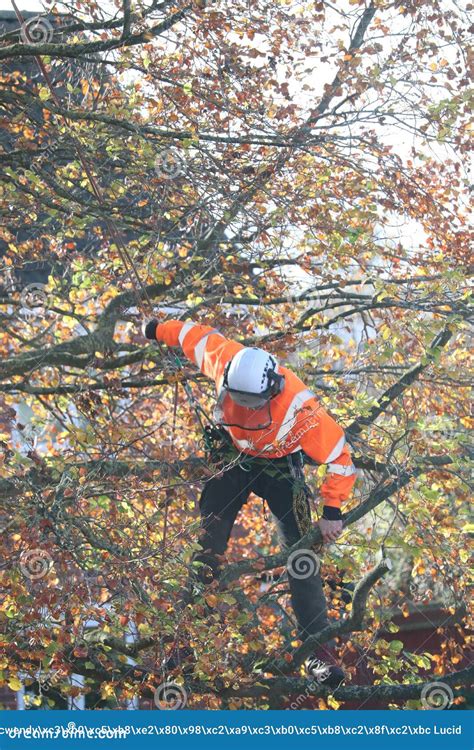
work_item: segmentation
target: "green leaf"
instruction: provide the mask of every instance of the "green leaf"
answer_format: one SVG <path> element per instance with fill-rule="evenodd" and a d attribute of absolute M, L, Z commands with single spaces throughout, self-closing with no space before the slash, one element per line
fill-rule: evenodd
<path fill-rule="evenodd" d="M 219 598 L 226 603 L 231 605 L 236 603 L 236 601 L 234 597 L 229 594 L 224 594 Z"/>
<path fill-rule="evenodd" d="M 399 654 L 402 650 L 404 646 L 403 642 L 398 640 L 395 640 L 389 643 L 389 652 L 392 654 Z"/>
<path fill-rule="evenodd" d="M 51 97 L 51 93 L 49 89 L 45 86 L 41 86 L 40 88 L 39 86 L 39 98 L 43 101 L 47 100 Z"/>

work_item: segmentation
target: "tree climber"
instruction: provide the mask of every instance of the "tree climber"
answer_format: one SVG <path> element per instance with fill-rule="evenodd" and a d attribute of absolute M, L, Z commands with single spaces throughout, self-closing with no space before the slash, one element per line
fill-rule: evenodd
<path fill-rule="evenodd" d="M 320 490 L 324 503 L 322 517 L 318 522 L 324 544 L 336 541 L 342 532 L 341 501 L 348 499 L 355 480 L 355 471 L 343 430 L 321 406 L 315 396 L 292 371 L 279 365 L 274 356 L 259 348 L 249 348 L 228 339 L 211 327 L 175 320 L 160 323 L 153 319 L 143 327 L 146 339 L 157 340 L 171 347 L 181 346 L 185 356 L 216 384 L 217 400 L 214 414 L 216 425 L 224 429 L 235 457 L 243 459 L 231 461 L 219 476 L 213 477 L 206 482 L 200 499 L 202 551 L 193 558 L 200 563 L 199 579 L 208 584 L 220 575 L 222 568 L 219 558 L 224 554 L 236 517 L 252 492 L 266 501 L 276 522 L 282 544 L 287 549 L 312 529 L 308 487 L 304 483 L 303 458 L 319 464 L 327 464 L 327 473 Z M 303 640 L 321 631 L 328 623 L 327 607 L 316 555 L 310 550 L 300 550 L 287 568 L 292 605 L 299 627 L 299 637 Z M 337 687 L 346 677 L 329 648 L 321 644 L 306 662 L 307 673 L 329 687 Z"/>

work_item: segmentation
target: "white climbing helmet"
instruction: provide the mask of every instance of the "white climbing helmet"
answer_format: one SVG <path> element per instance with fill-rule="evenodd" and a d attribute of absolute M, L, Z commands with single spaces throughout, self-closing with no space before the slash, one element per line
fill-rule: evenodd
<path fill-rule="evenodd" d="M 227 365 L 224 372 L 223 387 L 232 399 L 241 406 L 255 409 L 263 406 L 282 389 L 284 378 L 278 374 L 278 364 L 276 359 L 269 353 L 259 348 L 244 348 L 237 353 Z"/>

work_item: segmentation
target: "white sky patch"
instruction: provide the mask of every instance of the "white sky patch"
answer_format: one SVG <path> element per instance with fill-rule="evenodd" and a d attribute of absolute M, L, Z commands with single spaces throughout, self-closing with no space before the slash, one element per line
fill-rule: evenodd
<path fill-rule="evenodd" d="M 38 11 L 40 14 L 44 9 L 42 3 L 37 0 L 18 0 L 17 5 L 20 11 Z M 0 11 L 13 11 L 14 9 L 12 3 L 8 0 L 0 0 Z"/>

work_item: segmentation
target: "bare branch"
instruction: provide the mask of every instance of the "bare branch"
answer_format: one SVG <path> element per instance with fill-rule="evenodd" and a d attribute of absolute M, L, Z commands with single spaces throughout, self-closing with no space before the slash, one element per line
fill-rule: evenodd
<path fill-rule="evenodd" d="M 367 416 L 360 417 L 353 421 L 346 430 L 349 436 L 359 434 L 364 427 L 374 422 L 377 417 L 387 409 L 389 405 L 403 393 L 434 360 L 439 352 L 440 348 L 444 347 L 452 337 L 453 333 L 448 324 L 432 341 L 423 360 L 413 367 L 407 372 L 394 384 L 384 392 L 382 396 L 378 399 L 378 404 L 372 408 Z"/>

